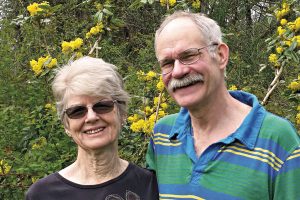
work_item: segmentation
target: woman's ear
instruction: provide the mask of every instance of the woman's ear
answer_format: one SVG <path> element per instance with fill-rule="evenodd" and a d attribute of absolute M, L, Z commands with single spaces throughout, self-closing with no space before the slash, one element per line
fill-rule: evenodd
<path fill-rule="evenodd" d="M 72 137 L 72 136 L 68 129 L 66 127 L 65 130 L 66 134 L 70 137 Z"/>
<path fill-rule="evenodd" d="M 218 45 L 217 55 L 217 59 L 219 63 L 220 69 L 221 69 L 225 70 L 229 59 L 229 47 L 224 43 L 222 43 Z"/>

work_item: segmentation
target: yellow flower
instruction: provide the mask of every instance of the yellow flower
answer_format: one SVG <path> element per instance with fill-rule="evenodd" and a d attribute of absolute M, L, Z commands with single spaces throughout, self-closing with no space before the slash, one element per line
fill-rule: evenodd
<path fill-rule="evenodd" d="M 40 179 L 37 177 L 33 177 L 35 176 L 31 177 L 32 184 L 33 183 L 34 183 L 38 180 Z"/>
<path fill-rule="evenodd" d="M 296 116 L 296 124 L 299 125 L 300 125 L 300 114 L 299 112 Z"/>
<path fill-rule="evenodd" d="M 138 120 L 138 121 L 131 124 L 130 128 L 133 132 L 137 132 L 142 131 L 142 130 L 144 126 L 144 122 L 146 122 L 142 119 Z"/>
<path fill-rule="evenodd" d="M 43 65 L 39 63 L 37 63 L 39 62 L 35 60 L 31 60 L 30 63 L 31 69 L 34 71 L 35 75 L 39 75 L 42 71 L 42 67 Z"/>
<path fill-rule="evenodd" d="M 157 121 L 156 117 L 156 113 L 154 113 L 151 115 L 150 116 L 148 120 L 155 123 L 156 119 Z"/>
<path fill-rule="evenodd" d="M 280 65 L 280 63 L 278 61 L 278 56 L 275 54 L 270 54 L 269 58 L 268 58 L 270 63 L 272 63 L 275 67 L 279 67 Z"/>
<path fill-rule="evenodd" d="M 156 86 L 158 90 L 158 91 L 162 92 L 164 89 L 164 84 L 162 80 L 160 80 L 157 84 Z"/>
<path fill-rule="evenodd" d="M 288 87 L 290 89 L 294 92 L 300 91 L 300 82 L 293 81 L 293 83 L 292 81 Z"/>
<path fill-rule="evenodd" d="M 27 9 L 32 17 L 33 16 L 34 16 L 38 14 L 38 12 L 44 11 L 41 7 L 40 9 L 41 4 L 43 6 L 47 6 L 45 5 L 49 6 L 49 3 L 46 1 L 43 2 L 39 4 L 37 3 L 29 4 L 31 5 L 27 6 Z"/>
<path fill-rule="evenodd" d="M 283 3 L 282 6 L 283 9 L 289 9 L 289 5 L 287 3 Z"/>
<path fill-rule="evenodd" d="M 176 0 L 169 0 L 169 3 L 172 8 L 176 3 Z"/>
<path fill-rule="evenodd" d="M 102 22 L 101 22 L 96 25 L 97 26 L 92 27 L 88 33 L 86 33 L 86 38 L 89 38 L 93 35 L 95 35 L 101 32 L 103 32 L 103 28 L 104 26 Z"/>
<path fill-rule="evenodd" d="M 300 35 L 298 35 L 293 38 L 295 38 L 297 42 L 297 46 L 300 47 Z"/>
<path fill-rule="evenodd" d="M 237 90 L 237 87 L 235 85 L 231 85 L 229 89 L 230 90 L 234 90 L 232 91 Z"/>
<path fill-rule="evenodd" d="M 284 43 L 285 45 L 290 46 L 291 46 L 292 42 L 292 41 L 289 40 L 285 40 Z"/>
<path fill-rule="evenodd" d="M 83 43 L 83 40 L 81 38 L 77 38 L 73 41 L 70 41 L 70 45 L 72 49 L 72 50 L 79 49 Z"/>
<path fill-rule="evenodd" d="M 97 10 L 99 10 L 103 9 L 103 7 L 101 3 L 95 3 L 95 6 Z"/>
<path fill-rule="evenodd" d="M 1 159 L 0 164 L 0 175 L 5 175 L 9 173 L 11 169 L 11 167 L 5 160 Z"/>
<path fill-rule="evenodd" d="M 279 11 L 275 11 L 275 15 L 278 21 L 283 17 L 282 13 L 279 9 Z"/>
<path fill-rule="evenodd" d="M 144 110 L 145 114 L 148 115 L 152 114 L 153 113 L 153 109 L 152 109 L 148 106 L 146 106 Z"/>
<path fill-rule="evenodd" d="M 58 59 L 55 58 L 51 59 L 50 63 L 46 66 L 51 69 L 52 68 L 57 65 L 57 60 Z"/>
<path fill-rule="evenodd" d="M 33 151 L 35 149 L 39 149 L 47 144 L 47 142 L 46 138 L 42 136 L 43 137 L 38 138 L 34 144 L 32 146 Z"/>
<path fill-rule="evenodd" d="M 152 131 L 154 126 L 154 122 L 150 121 L 149 122 L 148 120 L 143 123 L 143 128 L 142 129 L 144 133 L 150 134 Z"/>
<path fill-rule="evenodd" d="M 293 22 L 288 22 L 287 25 L 289 29 L 293 31 L 294 29 L 295 31 L 295 23 Z"/>
<path fill-rule="evenodd" d="M 275 54 L 270 54 L 269 57 L 269 62 L 274 63 L 276 63 L 278 59 L 277 55 Z"/>
<path fill-rule="evenodd" d="M 300 17 L 299 17 L 294 21 L 295 27 L 295 31 L 296 33 L 299 29 L 300 31 Z"/>
<path fill-rule="evenodd" d="M 62 52 L 65 54 L 69 53 L 75 50 L 80 48 L 82 46 L 83 42 L 84 41 L 80 38 L 76 38 L 74 41 L 70 41 L 70 42 L 63 41 L 61 45 L 62 47 Z"/>
<path fill-rule="evenodd" d="M 145 80 L 149 81 L 153 79 L 156 75 L 157 74 L 153 71 L 149 71 L 146 75 Z"/>
<path fill-rule="evenodd" d="M 166 114 L 163 110 L 159 110 L 158 115 L 160 118 L 165 116 Z"/>
<path fill-rule="evenodd" d="M 283 29 L 280 25 L 277 29 L 277 32 L 279 36 L 282 36 L 286 31 L 287 30 Z"/>
<path fill-rule="evenodd" d="M 284 51 L 282 47 L 277 47 L 276 50 L 277 53 L 280 54 Z"/>
<path fill-rule="evenodd" d="M 137 114 L 132 115 L 134 116 L 130 116 L 126 119 L 131 123 L 138 121 L 139 117 L 139 115 Z"/>
<path fill-rule="evenodd" d="M 288 21 L 286 19 L 282 19 L 281 18 L 280 23 L 282 26 L 286 25 Z"/>
<path fill-rule="evenodd" d="M 82 52 L 76 52 L 76 55 L 75 55 L 77 59 L 83 57 L 83 56 Z"/>
<path fill-rule="evenodd" d="M 166 110 L 168 108 L 168 104 L 166 103 L 161 103 L 160 105 L 163 110 Z"/>
<path fill-rule="evenodd" d="M 45 106 L 45 108 L 49 110 L 56 111 L 56 107 L 52 104 L 51 103 L 47 103 Z"/>
<path fill-rule="evenodd" d="M 87 39 L 91 37 L 92 35 L 89 31 L 87 34 L 86 32 L 86 37 Z"/>
<path fill-rule="evenodd" d="M 36 64 L 37 66 L 37 61 L 35 60 L 31 60 L 30 62 L 30 66 L 33 68 Z"/>
<path fill-rule="evenodd" d="M 194 0 L 192 4 L 192 7 L 196 9 L 200 9 L 201 4 L 200 0 Z"/>
<path fill-rule="evenodd" d="M 153 100 L 155 106 L 156 105 L 157 105 L 159 101 L 159 97 L 154 97 L 154 102 Z M 161 102 L 160 101 L 160 103 L 161 103 Z"/>
<path fill-rule="evenodd" d="M 34 4 L 29 4 L 31 5 L 27 6 L 27 10 L 28 10 L 31 16 L 33 16 L 37 14 L 37 12 L 42 10 L 43 9 L 39 8 L 39 4 L 37 3 L 32 3 Z"/>
<path fill-rule="evenodd" d="M 162 6 L 168 5 L 166 4 L 168 3 L 171 7 L 174 6 L 176 4 L 176 0 L 160 0 L 161 7 Z"/>
<path fill-rule="evenodd" d="M 46 109 L 49 109 L 53 106 L 49 103 L 47 103 L 45 106 Z"/>
<path fill-rule="evenodd" d="M 61 45 L 62 49 L 62 52 L 65 54 L 71 52 L 72 48 L 69 43 L 70 42 L 63 41 Z"/>

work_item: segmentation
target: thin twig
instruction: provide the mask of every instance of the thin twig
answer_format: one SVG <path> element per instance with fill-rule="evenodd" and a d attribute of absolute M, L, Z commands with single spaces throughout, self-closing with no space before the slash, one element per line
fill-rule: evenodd
<path fill-rule="evenodd" d="M 97 50 L 98 44 L 98 43 L 101 39 L 102 35 L 101 34 L 95 42 L 92 48 L 88 54 L 89 55 L 91 55 L 96 48 Z"/>
<path fill-rule="evenodd" d="M 268 91 L 266 95 L 261 103 L 263 105 L 265 105 L 271 94 L 275 89 L 278 85 L 279 83 L 279 79 L 283 71 L 283 66 L 281 66 L 279 70 L 277 70 L 276 74 L 268 89 Z"/>
<path fill-rule="evenodd" d="M 160 108 L 160 104 L 162 97 L 163 91 L 161 91 L 159 95 L 159 97 L 156 109 L 155 122 L 154 120 L 155 124 L 158 118 L 159 108 Z"/>

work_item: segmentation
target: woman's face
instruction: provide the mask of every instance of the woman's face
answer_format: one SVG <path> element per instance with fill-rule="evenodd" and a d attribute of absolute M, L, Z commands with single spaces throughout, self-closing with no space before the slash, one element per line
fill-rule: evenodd
<path fill-rule="evenodd" d="M 68 133 L 73 139 L 79 148 L 86 150 L 101 150 L 117 145 L 117 140 L 119 132 L 121 128 L 121 121 L 119 116 L 118 109 L 116 103 L 113 103 L 110 110 L 109 107 L 104 107 L 104 111 L 106 108 L 106 113 L 100 114 L 94 111 L 92 107 L 96 103 L 100 101 L 109 101 L 113 100 L 109 97 L 104 98 L 85 96 L 79 96 L 75 95 L 70 97 L 66 104 L 66 109 L 76 106 L 82 106 L 87 107 L 87 111 L 85 115 L 79 118 L 75 119 L 68 117 L 67 113 L 65 113 L 67 120 L 67 126 L 64 127 Z M 96 109 L 100 107 L 98 106 Z"/>

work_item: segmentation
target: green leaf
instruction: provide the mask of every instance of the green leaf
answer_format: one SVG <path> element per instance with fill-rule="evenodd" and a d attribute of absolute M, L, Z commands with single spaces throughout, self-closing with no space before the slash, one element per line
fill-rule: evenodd
<path fill-rule="evenodd" d="M 298 55 L 293 51 L 291 51 L 290 54 L 292 61 L 296 63 L 299 63 L 300 60 Z"/>
<path fill-rule="evenodd" d="M 288 49 L 291 51 L 293 51 L 297 46 L 297 42 L 298 41 L 294 40 L 291 45 Z"/>
<path fill-rule="evenodd" d="M 268 24 L 271 25 L 272 22 L 274 18 L 273 16 L 268 16 L 267 19 Z"/>
<path fill-rule="evenodd" d="M 94 17 L 97 22 L 101 22 L 103 19 L 103 12 L 102 11 L 98 11 L 94 16 Z"/>
<path fill-rule="evenodd" d="M 112 15 L 111 16 L 114 14 L 107 9 L 105 7 L 103 10 L 103 14 L 104 13 L 108 15 Z"/>

